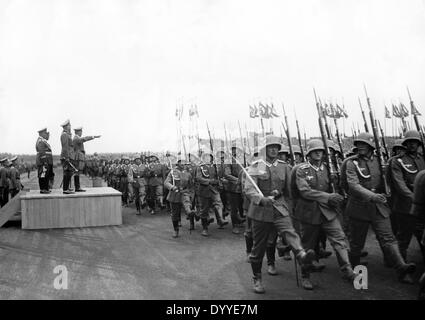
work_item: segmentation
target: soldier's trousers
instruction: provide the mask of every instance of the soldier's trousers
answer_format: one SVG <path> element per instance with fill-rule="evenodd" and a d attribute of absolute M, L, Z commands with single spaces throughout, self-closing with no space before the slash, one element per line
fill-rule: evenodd
<path fill-rule="evenodd" d="M 121 177 L 120 180 L 120 184 L 119 188 L 121 193 L 122 193 L 122 201 L 125 203 L 127 203 L 128 195 L 128 178 L 126 177 Z"/>
<path fill-rule="evenodd" d="M 199 199 L 201 215 L 201 219 L 206 219 L 206 221 L 209 217 L 209 209 L 212 208 L 215 213 L 216 217 L 221 220 L 223 220 L 223 205 L 220 196 L 221 195 L 217 192 L 211 192 L 210 197 L 204 197 L 200 196 Z"/>
<path fill-rule="evenodd" d="M 146 195 L 146 189 L 145 182 L 137 179 L 133 182 L 129 184 L 129 192 L 134 198 L 136 205 L 136 206 L 140 206 L 140 205 L 145 203 Z"/>
<path fill-rule="evenodd" d="M 171 212 L 171 219 L 173 223 L 174 228 L 175 226 L 174 222 L 177 222 L 181 220 L 181 217 L 182 203 L 176 202 L 170 202 Z"/>
<path fill-rule="evenodd" d="M 2 207 L 8 203 L 9 197 L 9 188 L 7 187 L 2 187 L 4 188 L 0 188 L 1 195 L 0 196 L 0 201 L 1 199 L 0 206 Z"/>
<path fill-rule="evenodd" d="M 50 189 L 50 185 L 49 182 L 51 179 L 53 175 L 53 166 L 51 165 L 47 165 L 47 164 L 38 167 L 38 174 L 39 186 L 40 190 L 48 190 Z"/>
<path fill-rule="evenodd" d="M 360 257 L 362 251 L 364 247 L 369 227 L 371 226 L 381 247 L 382 251 L 387 247 L 397 245 L 396 239 L 392 231 L 390 219 L 382 217 L 379 213 L 376 213 L 376 217 L 371 221 L 360 220 L 350 217 L 350 236 L 349 240 L 350 246 L 350 254 L 354 257 Z"/>
<path fill-rule="evenodd" d="M 278 234 L 282 236 L 291 247 L 296 254 L 303 250 L 300 238 L 294 229 L 291 220 L 289 216 L 284 217 L 279 212 L 275 212 L 273 222 L 267 222 L 252 220 L 253 246 L 250 257 L 251 266 L 254 274 L 258 274 L 261 273 L 261 268 L 264 255 L 266 253 L 269 237 L 275 229 Z"/>
<path fill-rule="evenodd" d="M 339 219 L 337 218 L 327 222 L 326 218 L 322 217 L 322 223 L 317 225 L 310 224 L 301 222 L 301 234 L 302 244 L 305 250 L 310 249 L 314 250 L 318 243 L 322 232 L 325 234 L 336 254 L 338 262 L 340 267 L 344 267 L 349 265 L 348 248 L 346 237 L 344 233 Z M 308 273 L 308 265 L 303 268 L 303 274 L 305 277 Z"/>
<path fill-rule="evenodd" d="M 268 236 L 266 250 L 267 264 L 270 265 L 274 265 L 275 261 L 275 253 L 277 241 L 277 236 L 278 236 L 276 228 L 273 228 L 269 234 Z M 247 218 L 247 223 L 246 228 L 244 234 L 246 241 L 246 251 L 249 255 L 252 251 L 253 243 L 252 220 L 253 219 Z"/>
<path fill-rule="evenodd" d="M 423 245 L 421 243 L 422 237 L 424 233 L 425 225 L 425 219 L 421 217 L 421 218 L 411 215 L 395 212 L 397 217 L 398 229 L 396 236 L 399 246 L 400 252 L 406 261 L 408 247 L 409 247 L 412 237 L 415 236 L 420 246 L 423 255 L 425 254 Z"/>
<path fill-rule="evenodd" d="M 243 200 L 241 194 L 242 193 L 231 192 L 227 192 L 226 194 L 226 198 L 229 199 L 230 205 L 230 210 L 232 225 L 234 226 L 241 223 L 241 217 L 243 214 Z"/>
<path fill-rule="evenodd" d="M 63 186 L 63 191 L 65 191 L 69 189 L 71 184 L 71 180 L 73 173 L 73 171 L 69 163 L 65 161 L 62 161 L 63 173 L 63 180 L 62 184 Z"/>

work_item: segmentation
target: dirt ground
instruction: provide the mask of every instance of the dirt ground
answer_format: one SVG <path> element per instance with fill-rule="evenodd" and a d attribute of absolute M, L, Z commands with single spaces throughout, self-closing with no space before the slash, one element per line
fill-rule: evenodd
<path fill-rule="evenodd" d="M 279 276 L 267 276 L 264 262 L 262 271 L 267 294 L 259 295 L 252 292 L 251 267 L 245 260 L 245 243 L 243 235 L 232 235 L 230 226 L 218 230 L 216 223 L 210 227 L 210 238 L 201 237 L 201 224 L 196 224 L 196 230 L 189 234 L 188 223 L 184 218 L 180 238 L 173 240 L 171 220 L 166 210 L 154 215 L 144 212 L 138 217 L 134 206 L 122 210 L 123 224 L 119 226 L 69 229 L 21 230 L 19 222 L 9 222 L 0 229 L 0 299 L 222 299 L 226 300 L 239 299 L 366 299 L 416 299 L 417 285 L 406 285 L 398 282 L 394 271 L 384 266 L 381 252 L 373 234 L 369 234 L 366 248 L 368 252 L 368 290 L 355 290 L 352 285 L 341 280 L 334 254 L 324 261 L 327 266 L 323 272 L 312 274 L 312 280 L 316 287 L 314 291 L 307 291 L 297 287 L 293 261 L 287 262 L 278 257 L 276 264 Z M 53 285 L 56 275 L 52 270 L 58 265 L 65 265 L 68 271 L 68 290 L 56 290 Z M 412 241 L 409 256 L 418 266 L 415 279 L 425 270 L 416 241 Z M 22 183 L 32 189 L 37 189 L 37 179 L 33 171 L 29 180 L 23 174 Z M 87 187 L 92 183 L 88 178 L 82 176 L 82 185 Z M 61 179 L 57 178 L 54 186 L 58 189 Z M 61 173 L 56 169 L 56 177 Z"/>

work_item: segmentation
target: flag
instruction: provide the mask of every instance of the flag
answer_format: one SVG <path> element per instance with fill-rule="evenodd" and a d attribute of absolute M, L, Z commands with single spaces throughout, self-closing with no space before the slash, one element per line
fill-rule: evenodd
<path fill-rule="evenodd" d="M 194 107 L 192 104 L 191 107 L 189 109 L 189 117 L 191 117 L 195 115 L 195 112 Z"/>
<path fill-rule="evenodd" d="M 254 106 L 253 108 L 250 104 L 249 108 L 250 110 L 250 118 L 255 118 L 259 117 L 257 108 Z"/>
<path fill-rule="evenodd" d="M 273 103 L 271 103 L 271 108 L 270 113 L 272 116 L 273 117 L 279 117 L 279 116 L 275 110 Z"/>
<path fill-rule="evenodd" d="M 259 111 L 261 118 L 265 118 L 268 119 L 268 114 L 267 110 L 268 110 L 260 101 L 259 106 Z"/>
<path fill-rule="evenodd" d="M 385 118 L 391 119 L 391 115 L 387 107 L 385 105 Z"/>
<path fill-rule="evenodd" d="M 409 116 L 409 112 L 405 105 L 401 103 L 400 102 L 400 106 L 401 116 L 402 118 L 407 117 Z"/>
<path fill-rule="evenodd" d="M 392 107 L 393 116 L 398 117 L 396 118 L 401 118 L 401 114 L 397 106 L 393 104 Z"/>
<path fill-rule="evenodd" d="M 342 108 L 341 108 L 338 106 L 339 107 L 341 111 L 343 116 L 345 117 L 343 118 L 348 118 L 348 113 L 346 111 L 345 106 L 344 104 Z"/>
<path fill-rule="evenodd" d="M 411 113 L 412 115 L 421 116 L 421 114 L 416 108 L 413 103 L 412 101 L 411 103 Z"/>
<path fill-rule="evenodd" d="M 336 105 L 336 111 L 339 119 L 340 118 L 347 118 L 348 116 L 345 110 L 345 107 L 344 109 L 342 108 L 337 104 Z"/>

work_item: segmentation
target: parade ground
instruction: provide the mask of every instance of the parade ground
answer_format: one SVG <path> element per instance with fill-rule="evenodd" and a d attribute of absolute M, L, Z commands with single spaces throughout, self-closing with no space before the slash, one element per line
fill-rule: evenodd
<path fill-rule="evenodd" d="M 357 290 L 350 284 L 341 280 L 335 255 L 322 261 L 327 265 L 323 272 L 312 274 L 312 281 L 315 286 L 315 291 L 307 291 L 297 286 L 293 261 L 286 261 L 276 256 L 277 277 L 266 274 L 266 261 L 263 262 L 263 277 L 266 293 L 261 295 L 252 292 L 251 266 L 246 261 L 243 231 L 238 235 L 232 234 L 230 225 L 220 230 L 216 224 L 210 225 L 210 238 L 201 237 L 201 225 L 196 223 L 196 229 L 189 234 L 189 223 L 183 217 L 181 235 L 177 240 L 172 238 L 173 231 L 169 213 L 166 209 L 152 216 L 145 210 L 137 217 L 134 205 L 122 209 L 123 224 L 119 226 L 65 229 L 22 230 L 19 221 L 9 222 L 0 229 L 0 299 L 207 299 L 348 299 L 404 299 L 409 300 L 416 299 L 418 286 L 398 283 L 394 270 L 384 267 L 381 251 L 374 235 L 370 232 L 366 248 L 368 252 L 368 290 Z M 56 290 L 53 284 L 56 275 L 53 271 L 57 265 L 65 266 L 68 272 L 68 289 Z M 412 240 L 408 257 L 419 266 L 414 276 L 416 281 L 424 269 L 416 240 Z M 22 183 L 31 189 L 38 189 L 36 173 L 32 172 L 29 179 L 22 174 Z M 61 170 L 56 168 L 55 188 L 59 188 L 62 179 Z M 91 186 L 91 182 L 87 177 L 81 176 L 83 188 Z"/>

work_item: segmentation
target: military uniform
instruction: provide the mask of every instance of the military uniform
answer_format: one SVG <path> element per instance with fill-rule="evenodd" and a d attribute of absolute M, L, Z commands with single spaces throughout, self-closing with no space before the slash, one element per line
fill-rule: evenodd
<path fill-rule="evenodd" d="M 46 193 L 50 192 L 51 186 L 53 183 L 54 174 L 53 171 L 53 161 L 52 150 L 50 145 L 47 140 L 43 137 L 43 133 L 47 133 L 47 128 L 44 128 L 39 131 L 39 136 L 36 142 L 36 149 L 37 153 L 36 158 L 36 162 L 38 179 L 40 191 L 42 193 Z"/>
<path fill-rule="evenodd" d="M 241 216 L 243 215 L 243 199 L 241 193 L 241 186 L 240 179 L 242 172 L 242 167 L 235 163 L 225 165 L 224 170 L 224 177 L 227 181 L 226 199 L 228 197 L 230 204 L 230 212 L 233 228 L 232 232 L 238 234 L 239 232 L 237 226 L 245 221 Z"/>
<path fill-rule="evenodd" d="M 219 180 L 218 171 L 214 165 L 210 163 L 201 163 L 197 169 L 196 180 L 199 184 L 199 200 L 203 230 L 202 234 L 207 237 L 208 233 L 208 229 L 209 211 L 211 207 L 214 212 L 217 219 L 217 223 L 221 227 L 228 223 L 223 221 L 223 204 L 221 200 L 219 189 Z M 206 153 L 203 155 L 207 155 Z"/>
<path fill-rule="evenodd" d="M 148 166 L 148 185 L 151 202 L 151 208 L 153 209 L 151 213 L 154 213 L 154 209 L 158 200 L 161 208 L 164 208 L 163 193 L 163 185 L 166 174 L 165 168 L 163 164 L 159 163 L 159 159 L 155 156 L 151 156 L 152 162 Z"/>
<path fill-rule="evenodd" d="M 305 249 L 315 249 L 320 235 L 321 230 L 325 233 L 336 253 L 338 262 L 344 277 L 350 280 L 354 280 L 354 273 L 349 262 L 347 241 L 338 218 L 338 209 L 341 205 L 343 200 L 343 196 L 331 192 L 329 181 L 329 173 L 326 165 L 321 161 L 315 165 L 310 161 L 305 164 L 299 165 L 296 169 L 296 186 L 299 197 L 297 200 L 295 208 L 295 217 L 300 221 L 301 225 L 302 244 Z M 325 151 L 322 140 L 312 140 L 308 142 L 307 153 L 317 150 Z M 302 271 L 304 278 L 309 278 L 309 267 L 304 267 Z"/>
<path fill-rule="evenodd" d="M 181 219 L 181 210 L 183 209 L 187 217 L 189 218 L 193 216 L 193 213 L 191 207 L 192 204 L 191 199 L 191 194 L 193 190 L 193 177 L 187 170 L 183 169 L 176 168 L 169 172 L 165 181 L 164 185 L 169 191 L 167 198 L 170 204 L 171 208 L 171 218 L 173 226 L 175 232 L 174 237 L 178 237 L 179 229 L 179 222 Z"/>
<path fill-rule="evenodd" d="M 10 179 L 9 180 L 9 191 L 11 198 L 15 197 L 19 192 L 20 188 L 21 190 L 20 173 L 15 162 L 17 159 L 17 155 L 10 160 L 11 164 L 9 168 L 9 175 Z"/>
<path fill-rule="evenodd" d="M 416 217 L 425 219 L 425 169 L 417 174 L 414 184 L 414 193 L 412 205 L 411 210 L 411 214 Z M 425 246 L 425 232 L 423 233 L 422 242 L 422 246 Z"/>
<path fill-rule="evenodd" d="M 7 203 L 9 199 L 9 172 L 7 163 L 9 159 L 5 158 L 1 160 L 0 161 L 0 206 L 2 207 L 7 204 Z"/>
<path fill-rule="evenodd" d="M 350 220 L 350 244 L 351 252 L 350 254 L 351 262 L 354 266 L 360 263 L 361 252 L 364 247 L 369 226 L 371 225 L 379 242 L 384 255 L 387 260 L 391 262 L 398 272 L 400 281 L 408 274 L 414 272 L 415 268 L 414 264 L 406 264 L 401 255 L 394 235 L 391 229 L 391 224 L 389 219 L 390 213 L 390 209 L 387 203 L 381 200 L 384 192 L 384 188 L 380 173 L 381 169 L 379 165 L 378 159 L 372 152 L 374 147 L 373 142 L 373 136 L 368 133 L 360 133 L 354 141 L 356 145 L 361 142 L 370 146 L 369 157 L 360 154 L 352 157 L 347 161 L 346 168 L 346 175 L 348 190 L 348 202 L 345 210 Z"/>
<path fill-rule="evenodd" d="M 67 121 L 61 125 L 64 129 L 60 137 L 62 150 L 61 151 L 61 161 L 63 169 L 63 192 L 66 194 L 73 193 L 73 191 L 70 187 L 71 182 L 71 178 L 75 170 L 73 167 L 73 162 L 75 158 L 73 143 L 72 136 L 70 130 L 70 123 L 68 119 Z"/>
<path fill-rule="evenodd" d="M 407 256 L 407 251 L 413 234 L 420 244 L 424 230 L 425 220 L 410 214 L 414 193 L 414 182 L 417 175 L 420 171 L 425 170 L 425 162 L 423 156 L 417 153 L 414 154 L 407 151 L 406 152 L 392 159 L 390 168 L 391 174 L 391 181 L 393 201 L 392 213 L 396 215 L 398 231 L 396 234 L 400 251 L 405 260 Z M 424 248 L 420 247 L 424 255 L 425 253 Z M 420 142 L 419 133 L 418 134 L 418 142 Z M 408 138 L 409 131 L 405 134 Z"/>
<path fill-rule="evenodd" d="M 282 236 L 291 247 L 302 264 L 311 262 L 314 257 L 314 253 L 310 249 L 307 255 L 304 250 L 299 237 L 293 227 L 290 215 L 290 209 L 287 201 L 290 197 L 290 169 L 286 163 L 277 159 L 270 163 L 266 160 L 260 159 L 252 164 L 248 172 L 253 180 L 254 184 L 247 178 L 245 181 L 245 192 L 250 201 L 250 206 L 248 210 L 247 216 L 252 219 L 253 243 L 253 248 L 250 256 L 250 260 L 253 273 L 254 289 L 255 293 L 263 293 L 264 289 L 261 282 L 261 270 L 262 262 L 267 246 L 269 236 L 275 229 Z M 266 137 L 266 144 L 262 149 L 263 152 L 270 146 L 277 146 L 279 150 L 281 146 L 278 137 Z M 256 184 L 261 191 L 263 195 L 260 194 L 255 187 Z"/>
<path fill-rule="evenodd" d="M 129 205 L 128 204 L 129 180 L 128 180 L 130 169 L 131 169 L 130 160 L 128 157 L 124 157 L 122 158 L 123 162 L 119 167 L 119 190 L 122 194 L 122 204 L 125 206 Z"/>
<path fill-rule="evenodd" d="M 131 165 L 128 174 L 129 189 L 129 193 L 134 197 L 137 211 L 140 212 L 141 209 L 145 207 L 146 199 L 146 186 L 147 168 L 146 164 L 141 163 L 139 164 L 135 164 Z"/>

